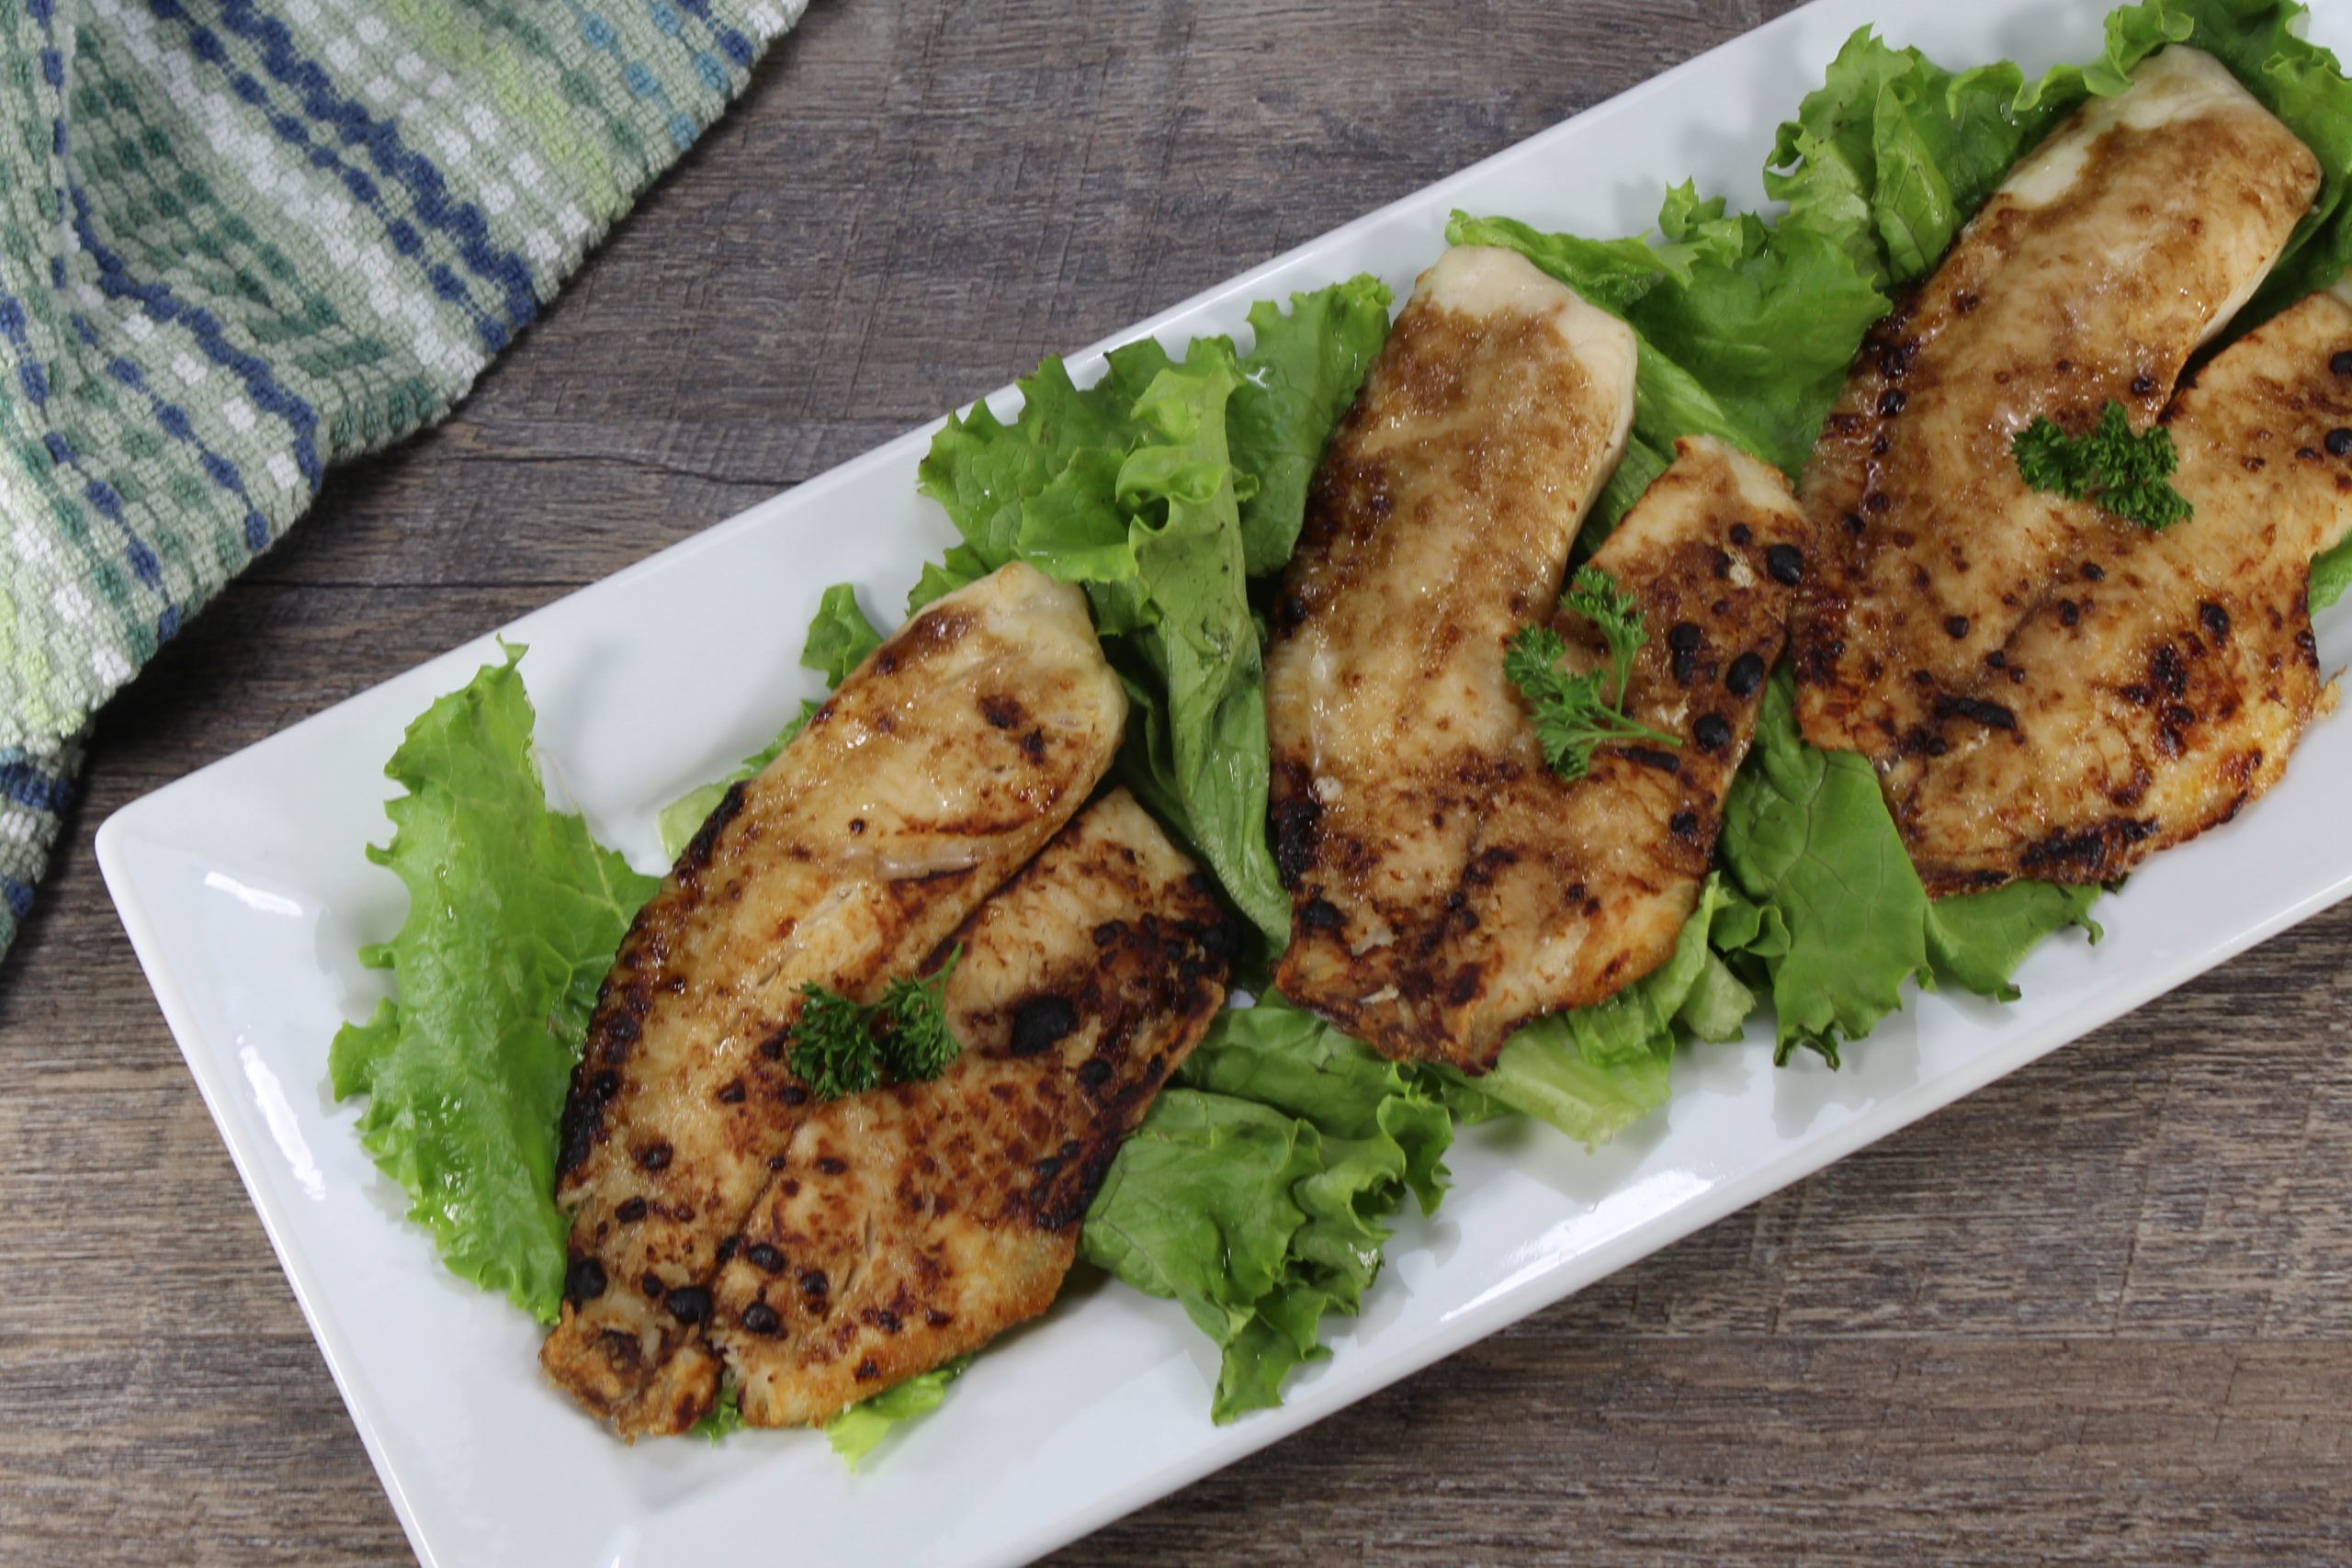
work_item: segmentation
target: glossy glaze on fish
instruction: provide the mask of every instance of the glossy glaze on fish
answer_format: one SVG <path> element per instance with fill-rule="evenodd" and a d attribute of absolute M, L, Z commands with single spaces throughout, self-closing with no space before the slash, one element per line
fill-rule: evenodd
<path fill-rule="evenodd" d="M 945 988 L 946 1013 L 964 1053 L 937 1081 L 897 1086 L 827 1102 L 801 1119 L 775 1177 L 727 1248 L 707 1333 L 738 1382 L 746 1422 L 759 1427 L 820 1423 L 849 1404 L 979 1346 L 1046 1308 L 1075 1258 L 1080 1223 L 1118 1148 L 1224 1003 L 1226 974 L 1238 937 L 1203 876 L 1125 790 L 1114 790 L 1082 813 L 956 935 L 963 954 Z"/>
<path fill-rule="evenodd" d="M 1062 828 L 1107 770 L 1122 734 L 1126 701 L 1096 641 L 1083 593 L 1017 563 L 928 606 L 849 676 L 800 734 L 762 774 L 731 790 L 634 922 L 600 995 L 562 1122 L 557 1197 L 572 1222 L 566 1302 L 540 1358 L 553 1379 L 626 1435 L 681 1431 L 708 1407 L 717 1389 L 718 1362 L 699 1343 L 719 1253 L 785 1156 L 809 1098 L 788 1066 L 789 1031 L 809 983 L 870 1000 L 891 976 L 909 973 Z"/>

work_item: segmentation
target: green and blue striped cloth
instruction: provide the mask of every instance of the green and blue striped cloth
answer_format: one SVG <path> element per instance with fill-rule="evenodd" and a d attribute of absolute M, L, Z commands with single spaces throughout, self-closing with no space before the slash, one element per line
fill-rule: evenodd
<path fill-rule="evenodd" d="M 797 20 L 805 0 L 0 0 L 0 525 L 7 533 L 0 603 L 0 951 L 14 938 L 67 807 L 91 716 L 201 605 L 301 515 L 328 466 L 396 440 L 441 416 L 536 314 L 598 238 L 724 108 L 766 45 Z"/>

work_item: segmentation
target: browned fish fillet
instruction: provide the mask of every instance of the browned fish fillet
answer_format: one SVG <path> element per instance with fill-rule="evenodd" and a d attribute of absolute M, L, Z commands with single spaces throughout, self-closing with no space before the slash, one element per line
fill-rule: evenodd
<path fill-rule="evenodd" d="M 2174 483 L 2196 508 L 2192 518 L 2157 535 L 2100 514 L 2083 519 L 2086 547 L 1975 681 L 1944 697 L 1895 805 L 1898 825 L 1931 893 L 1984 888 L 2021 876 L 2072 884 L 2112 880 L 2160 850 L 2226 820 L 2280 777 L 2293 747 L 2325 701 L 2307 609 L 2308 562 L 2352 530 L 2352 309 L 2339 294 L 2317 294 L 2216 356 L 2166 416 L 2182 460 Z"/>
<path fill-rule="evenodd" d="M 1124 790 L 1113 791 L 1085 811 L 957 934 L 965 952 L 944 991 L 951 1028 L 965 1052 L 939 1079 L 839 1099 L 811 1110 L 794 1133 L 778 1172 L 747 1218 L 717 1280 L 708 1335 L 738 1378 L 745 1420 L 764 1427 L 820 1423 L 852 1404 L 978 1346 L 1046 1308 L 1074 1259 L 1080 1222 L 1120 1145 L 1221 1007 L 1236 934 L 1194 868 Z"/>
<path fill-rule="evenodd" d="M 716 1396 L 718 1363 L 698 1342 L 718 1253 L 784 1156 L 808 1098 L 786 1065 L 786 1034 L 812 982 L 865 999 L 928 954 L 1061 828 L 1106 771 L 1123 730 L 1125 694 L 1101 653 L 1081 592 L 1016 564 L 931 604 L 862 664 L 763 773 L 731 790 L 634 922 L 600 995 L 563 1118 L 557 1198 L 573 1221 L 565 1303 L 540 1357 L 552 1378 L 625 1434 L 683 1430 Z"/>
<path fill-rule="evenodd" d="M 2320 174 L 2313 155 L 2208 55 L 2175 45 L 2142 66 L 2125 95 L 2089 103 L 2014 170 L 1914 298 L 1872 331 L 1818 445 L 1801 491 L 1819 561 L 1793 623 L 1801 726 L 1816 746 L 1861 751 L 1889 767 L 1905 745 L 1918 746 L 1939 699 L 1964 690 L 2086 556 L 2086 509 L 2026 488 L 2008 448 L 2015 434 L 2043 414 L 2082 430 L 2113 400 L 2144 429 L 2166 404 L 2184 364 L 2255 289 L 2312 201 Z"/>
<path fill-rule="evenodd" d="M 1301 566 L 1295 562 L 1270 670 L 1277 854 L 1295 901 L 1293 942 L 1276 974 L 1282 991 L 1388 1053 L 1485 1071 L 1517 1027 L 1542 1012 L 1600 1001 L 1665 961 L 1692 910 L 1713 849 L 1724 791 L 1746 750 L 1804 560 L 1804 528 L 1779 474 L 1713 439 L 1690 439 L 1593 559 L 1641 606 L 1650 635 L 1626 697 L 1630 716 L 1682 742 L 1604 748 L 1583 780 L 1564 782 L 1544 762 L 1523 701 L 1501 672 L 1505 644 L 1555 600 L 1577 516 L 1597 481 L 1579 442 L 1545 430 L 1566 400 L 1538 412 L 1492 391 L 1529 374 L 1489 366 L 1425 442 L 1372 449 L 1360 433 L 1410 428 L 1395 389 L 1418 374 L 1413 336 L 1384 356 L 1319 475 Z M 1582 669 L 1605 661 L 1595 630 L 1565 609 L 1553 620 Z M 1485 350 L 1497 357 L 1560 352 L 1539 338 Z M 1419 563 L 1448 562 L 1419 604 Z M 1533 496 L 1570 514 L 1518 512 Z M 1520 468 L 1498 460 L 1519 441 Z M 1547 450 L 1567 473 L 1545 473 Z"/>

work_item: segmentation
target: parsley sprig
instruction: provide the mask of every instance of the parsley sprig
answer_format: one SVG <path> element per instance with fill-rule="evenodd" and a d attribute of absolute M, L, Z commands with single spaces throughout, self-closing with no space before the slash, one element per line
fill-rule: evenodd
<path fill-rule="evenodd" d="M 1648 639 L 1643 615 L 1634 600 L 1603 570 L 1589 565 L 1579 570 L 1562 603 L 1587 618 L 1601 635 L 1609 651 L 1613 694 L 1604 695 L 1602 671 L 1572 675 L 1559 667 L 1567 651 L 1566 642 L 1547 624 L 1524 626 L 1507 646 L 1503 671 L 1531 704 L 1539 741 L 1548 764 L 1564 779 L 1573 782 L 1588 774 L 1594 751 L 1604 743 L 1641 740 L 1679 747 L 1679 739 L 1639 724 L 1626 715 L 1624 705 L 1636 657 Z"/>
<path fill-rule="evenodd" d="M 865 1005 L 813 982 L 802 987 L 803 1009 L 793 1026 L 792 1068 L 820 1100 L 872 1090 L 887 1081 L 927 1081 L 937 1078 L 961 1052 L 946 1024 L 944 988 L 962 953 L 958 946 L 929 978 L 902 977 L 889 982 L 880 1001 Z"/>
<path fill-rule="evenodd" d="M 2012 439 L 2012 451 L 2023 480 L 2034 490 L 2092 502 L 2110 513 L 2155 532 L 2189 518 L 2193 505 L 2168 481 L 2178 466 L 2178 454 L 2167 429 L 2156 425 L 2142 435 L 2132 433 L 2124 407 L 2110 400 L 2089 434 L 2071 437 L 2047 416 L 2039 417 Z"/>

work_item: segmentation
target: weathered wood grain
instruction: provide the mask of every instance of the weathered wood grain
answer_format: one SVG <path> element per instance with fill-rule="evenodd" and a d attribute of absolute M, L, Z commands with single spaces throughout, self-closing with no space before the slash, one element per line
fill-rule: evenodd
<path fill-rule="evenodd" d="M 127 800 L 672 542 L 1022 371 L 1513 141 L 1784 9 L 1781 0 L 1480 0 L 1451 6 L 1141 3 L 1122 6 L 820 1 L 736 112 L 660 187 L 447 426 L 334 479 L 314 517 L 197 623 L 106 716 L 75 828 L 0 990 L 0 1552 L 8 1564 L 366 1564 L 406 1560 L 399 1530 L 107 903 L 89 851 L 95 824 Z M 2351 909 L 2312 923 L 2042 1065 L 1053 1560 L 1061 1566 L 1258 1561 L 1405 1563 L 2328 1562 L 2352 1559 L 2345 1483 L 2352 1456 Z"/>

